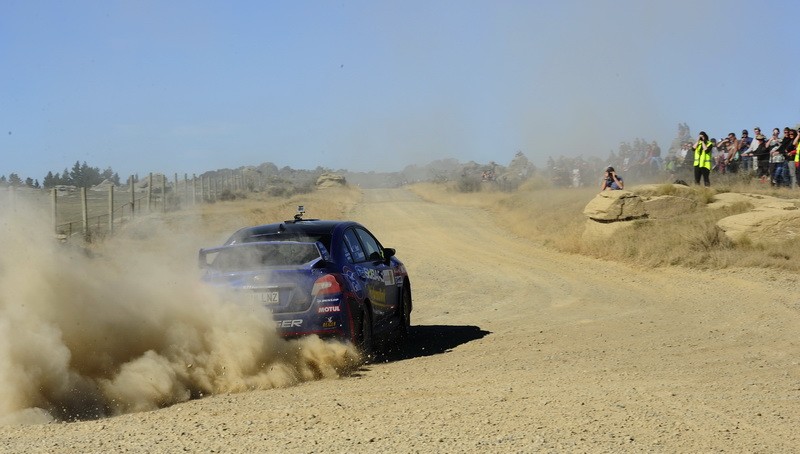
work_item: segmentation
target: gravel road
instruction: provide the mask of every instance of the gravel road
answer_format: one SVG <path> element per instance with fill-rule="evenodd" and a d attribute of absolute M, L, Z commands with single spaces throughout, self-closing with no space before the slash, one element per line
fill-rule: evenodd
<path fill-rule="evenodd" d="M 403 189 L 367 190 L 350 217 L 367 225 L 389 247 L 394 247 L 411 274 L 414 298 L 412 341 L 404 351 L 393 353 L 344 377 L 307 382 L 292 387 L 210 396 L 152 411 L 82 422 L 0 427 L 0 451 L 17 453 L 64 452 L 575 452 L 796 452 L 800 443 L 800 341 L 800 306 L 790 286 L 796 278 L 746 270 L 711 272 L 674 268 L 651 270 L 558 253 L 512 235 L 481 210 L 426 203 Z"/>

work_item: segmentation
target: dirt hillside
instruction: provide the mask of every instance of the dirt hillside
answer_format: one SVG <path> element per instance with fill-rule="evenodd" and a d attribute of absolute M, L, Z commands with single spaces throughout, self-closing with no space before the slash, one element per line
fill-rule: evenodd
<path fill-rule="evenodd" d="M 800 308 L 794 277 L 756 270 L 699 271 L 679 269 L 635 269 L 618 264 L 556 253 L 512 235 L 483 211 L 427 203 L 401 189 L 368 190 L 350 215 L 373 230 L 386 246 L 395 248 L 410 272 L 414 294 L 413 339 L 407 350 L 341 378 L 308 382 L 295 387 L 205 397 L 158 410 L 84 422 L 0 427 L 0 451 L 6 452 L 564 452 L 795 452 L 800 444 Z"/>

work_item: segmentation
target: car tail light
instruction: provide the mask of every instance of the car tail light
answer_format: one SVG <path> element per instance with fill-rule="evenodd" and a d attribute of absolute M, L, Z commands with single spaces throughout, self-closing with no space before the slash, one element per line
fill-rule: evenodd
<path fill-rule="evenodd" d="M 333 275 L 328 274 L 317 279 L 312 288 L 312 296 L 324 295 L 328 294 L 341 293 L 342 289 L 339 283 Z"/>

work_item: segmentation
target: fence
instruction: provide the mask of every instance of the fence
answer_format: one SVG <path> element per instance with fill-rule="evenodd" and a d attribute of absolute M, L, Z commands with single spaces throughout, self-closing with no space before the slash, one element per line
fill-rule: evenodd
<path fill-rule="evenodd" d="M 107 188 L 97 187 L 91 189 L 60 186 L 51 189 L 50 196 L 55 234 L 63 240 L 81 234 L 86 241 L 99 235 L 113 234 L 116 225 L 151 213 L 177 210 L 184 206 L 191 206 L 199 203 L 214 202 L 236 192 L 253 191 L 266 185 L 265 179 L 239 172 L 230 171 L 221 173 L 214 177 L 201 177 L 184 175 L 182 182 L 175 173 L 171 185 L 164 174 L 149 174 L 146 180 L 137 183 L 132 175 L 128 180 L 127 187 L 117 188 L 109 184 Z"/>

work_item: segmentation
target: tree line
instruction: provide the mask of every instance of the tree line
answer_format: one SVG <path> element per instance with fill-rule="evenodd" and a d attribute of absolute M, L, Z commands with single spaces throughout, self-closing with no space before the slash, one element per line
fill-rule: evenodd
<path fill-rule="evenodd" d="M 37 189 L 43 187 L 47 189 L 62 185 L 80 187 L 93 187 L 107 180 L 118 186 L 120 185 L 120 176 L 109 167 L 102 171 L 97 167 L 91 167 L 84 161 L 83 163 L 76 161 L 71 170 L 66 168 L 61 172 L 56 172 L 48 171 L 41 184 L 38 179 L 35 180 L 29 177 L 24 180 L 16 173 L 10 173 L 7 179 L 5 175 L 0 176 L 0 185 L 20 187 L 24 186 Z"/>

